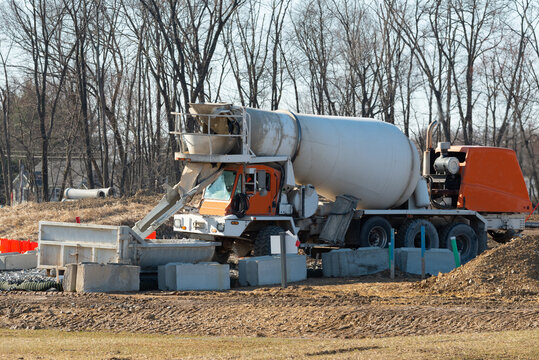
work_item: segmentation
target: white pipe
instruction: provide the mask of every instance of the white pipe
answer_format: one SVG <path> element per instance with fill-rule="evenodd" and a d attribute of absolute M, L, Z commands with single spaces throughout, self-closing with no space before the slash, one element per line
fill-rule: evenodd
<path fill-rule="evenodd" d="M 103 198 L 115 195 L 114 194 L 114 189 L 111 187 L 107 188 L 95 189 L 82 189 L 66 188 L 64 192 L 64 199 L 68 200 L 71 199 L 78 199 L 99 198 Z"/>

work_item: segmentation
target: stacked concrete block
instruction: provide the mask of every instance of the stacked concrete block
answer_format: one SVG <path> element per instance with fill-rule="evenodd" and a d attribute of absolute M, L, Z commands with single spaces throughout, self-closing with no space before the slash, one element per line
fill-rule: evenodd
<path fill-rule="evenodd" d="M 221 264 L 214 262 L 204 262 L 200 263 L 194 264 L 185 263 L 176 265 L 176 286 L 174 290 L 226 290 L 230 289 L 230 268 L 228 264 Z"/>
<path fill-rule="evenodd" d="M 238 276 L 238 281 L 241 286 L 248 286 L 250 285 L 247 279 L 248 277 L 248 269 L 247 264 L 252 261 L 267 259 L 271 259 L 274 257 L 270 256 L 261 256 L 257 257 L 251 257 L 243 258 L 238 261 L 238 272 L 239 272 Z M 279 269 L 279 273 L 280 275 L 280 271 Z"/>
<path fill-rule="evenodd" d="M 263 256 L 241 259 L 238 264 L 239 276 L 239 283 L 243 286 L 257 286 L 279 284 L 281 283 L 281 256 Z M 287 274 L 287 282 L 304 281 L 307 277 L 306 255 L 289 254 L 286 256 Z"/>
<path fill-rule="evenodd" d="M 36 268 L 37 266 L 37 255 L 36 251 L 29 251 L 25 254 L 15 253 L 8 253 L 0 254 L 0 270 L 20 270 Z"/>
<path fill-rule="evenodd" d="M 388 269 L 389 265 L 389 258 L 388 249 L 383 249 L 374 247 L 368 248 L 360 248 L 355 250 L 349 249 L 345 249 L 333 250 L 327 253 L 322 254 L 322 261 L 323 273 L 325 277 L 342 277 L 359 276 L 373 274 Z"/>
<path fill-rule="evenodd" d="M 160 290 L 226 290 L 230 289 L 230 268 L 228 264 L 221 264 L 214 262 L 203 262 L 195 264 L 187 263 L 171 263 L 158 267 L 158 286 Z"/>
<path fill-rule="evenodd" d="M 173 263 L 169 263 L 164 265 L 158 266 L 158 290 L 176 290 L 176 265 L 183 263 L 175 262 Z"/>
<path fill-rule="evenodd" d="M 62 284 L 63 286 L 63 290 L 67 292 L 74 292 L 76 291 L 77 269 L 78 265 L 76 264 L 67 264 L 65 268 L 63 280 Z"/>
<path fill-rule="evenodd" d="M 76 286 L 76 292 L 116 292 L 139 291 L 140 281 L 140 266 L 117 264 L 82 263 L 77 265 Z"/>
<path fill-rule="evenodd" d="M 445 273 L 449 272 L 455 268 L 455 264 L 453 252 L 447 249 L 430 249 L 425 251 L 425 273 L 435 275 L 439 273 Z M 421 248 L 399 248 L 395 250 L 395 264 L 397 268 L 404 272 L 415 274 L 421 274 Z"/>

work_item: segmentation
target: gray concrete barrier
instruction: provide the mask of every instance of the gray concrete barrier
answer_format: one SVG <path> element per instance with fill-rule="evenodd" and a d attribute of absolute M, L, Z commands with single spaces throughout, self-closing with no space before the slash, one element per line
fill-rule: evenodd
<path fill-rule="evenodd" d="M 202 262 L 197 264 L 185 263 L 169 263 L 158 268 L 158 285 L 160 290 L 226 290 L 230 289 L 230 268 L 228 264 L 221 264 L 214 262 Z"/>
<path fill-rule="evenodd" d="M 139 291 L 140 281 L 140 266 L 117 264 L 82 263 L 77 265 L 76 286 L 76 292 L 116 292 Z"/>
<path fill-rule="evenodd" d="M 78 265 L 76 264 L 67 264 L 64 273 L 63 281 L 62 286 L 63 284 L 63 290 L 67 292 L 74 292 L 76 291 L 77 269 Z"/>
<path fill-rule="evenodd" d="M 34 251 L 30 251 L 24 254 L 16 253 L 10 253 L 0 254 L 0 270 L 22 270 L 36 268 L 37 266 L 37 253 Z"/>
<path fill-rule="evenodd" d="M 384 249 L 375 247 L 361 248 L 355 250 L 349 249 L 341 249 L 335 250 L 322 254 L 322 263 L 323 273 L 325 277 L 340 277 L 359 276 L 373 274 L 388 269 L 389 265 L 389 258 L 388 249 Z"/>
<path fill-rule="evenodd" d="M 255 257 L 240 259 L 238 264 L 239 276 L 239 283 L 243 286 L 255 286 L 281 284 L 281 260 L 280 256 L 262 256 L 260 257 Z M 286 258 L 287 272 L 287 282 L 293 282 L 302 281 L 307 278 L 306 255 L 289 254 Z"/>
<path fill-rule="evenodd" d="M 435 275 L 439 273 L 445 273 L 449 272 L 455 268 L 455 260 L 452 251 L 447 249 L 430 249 L 425 251 L 425 272 L 429 274 Z M 395 264 L 400 270 L 407 273 L 421 275 L 421 248 L 399 248 L 395 250 Z"/>

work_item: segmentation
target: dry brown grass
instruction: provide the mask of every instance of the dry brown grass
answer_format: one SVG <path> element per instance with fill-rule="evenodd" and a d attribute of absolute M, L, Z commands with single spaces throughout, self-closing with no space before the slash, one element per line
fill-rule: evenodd
<path fill-rule="evenodd" d="M 72 333 L 43 330 L 28 331 L 0 330 L 0 335 L 3 339 L 0 348 L 0 358 L 15 359 L 90 359 L 236 359 L 240 358 L 257 359 L 305 358 L 320 359 L 332 358 L 345 359 L 531 359 L 539 357 L 539 331 L 510 331 L 494 333 L 471 333 L 447 335 L 397 337 L 377 339 L 331 339 L 216 337 L 185 337 L 166 335 L 155 335 L 97 332 L 99 333 L 81 332 Z"/>
<path fill-rule="evenodd" d="M 11 207 L 0 208 L 0 238 L 5 238 L 37 241 L 38 233 L 38 224 L 39 220 L 66 222 L 74 222 L 77 216 L 81 218 L 81 222 L 110 225 L 122 225 L 133 226 L 135 222 L 143 218 L 160 200 L 160 196 L 138 195 L 130 198 L 108 199 L 89 199 L 77 201 L 54 203 L 27 203 Z"/>

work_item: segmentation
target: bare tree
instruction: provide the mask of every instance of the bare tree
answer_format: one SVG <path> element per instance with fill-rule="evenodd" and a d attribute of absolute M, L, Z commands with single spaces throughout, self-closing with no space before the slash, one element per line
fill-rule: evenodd
<path fill-rule="evenodd" d="M 1 153 L 0 155 L 3 174 L 4 188 L 7 204 L 12 205 L 11 199 L 13 175 L 12 172 L 12 168 L 11 145 L 9 120 L 11 108 L 11 94 L 10 81 L 7 69 L 7 62 L 11 49 L 11 44 L 8 51 L 9 52 L 5 56 L 0 53 L 0 60 L 2 64 L 2 68 L 4 77 L 4 86 L 0 86 L 0 100 L 2 107 L 2 124 L 3 126 L 5 153 L 1 145 L 0 148 Z"/>
<path fill-rule="evenodd" d="M 19 39 L 25 50 L 32 56 L 32 74 L 36 93 L 37 105 L 37 111 L 39 119 L 41 140 L 41 156 L 42 166 L 41 173 L 43 190 L 42 195 L 42 201 L 49 201 L 48 151 L 54 125 L 55 115 L 67 69 L 69 59 L 73 53 L 73 49 L 69 49 L 67 53 L 63 53 L 62 45 L 63 41 L 63 22 L 65 14 L 65 8 L 62 3 L 40 0 L 32 0 L 23 8 L 17 1 L 11 0 L 10 6 L 14 16 L 14 20 L 21 32 L 12 34 Z M 48 94 L 50 81 L 56 81 L 50 100 Z M 53 68 L 56 64 L 58 72 L 52 73 Z"/>
<path fill-rule="evenodd" d="M 328 8 L 326 0 L 310 0 L 301 7 L 296 15 L 296 19 L 293 24 L 294 28 L 294 34 L 297 39 L 297 45 L 305 59 L 306 66 L 309 73 L 308 81 L 311 98 L 311 105 L 314 111 L 318 114 L 337 114 L 336 102 L 330 89 L 331 85 L 331 74 L 332 58 L 335 51 L 333 33 L 333 19 L 329 14 Z"/>

